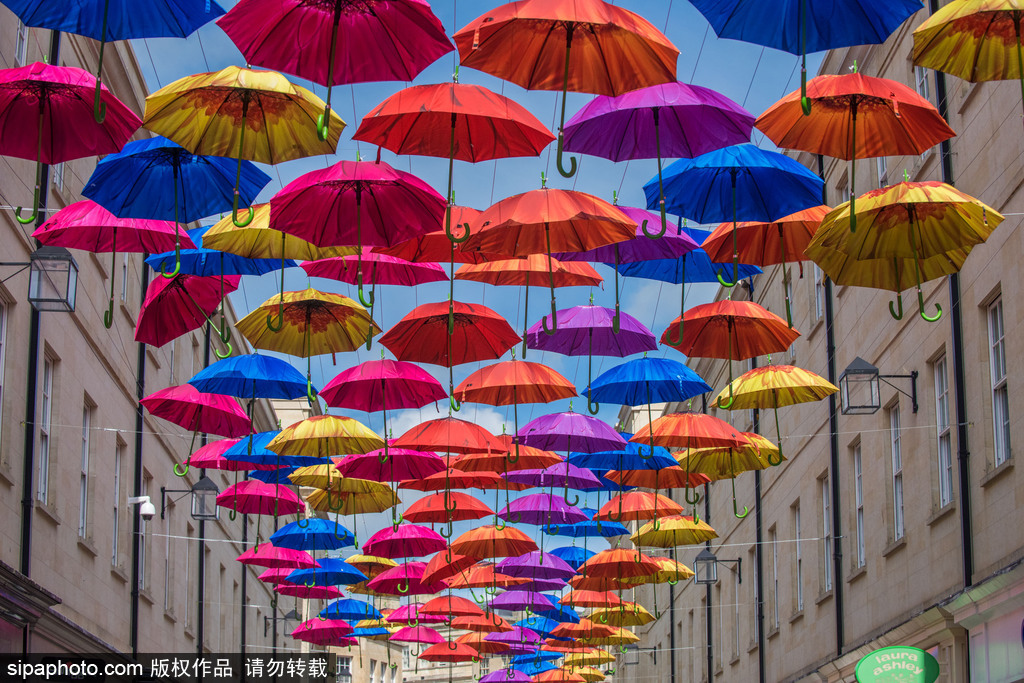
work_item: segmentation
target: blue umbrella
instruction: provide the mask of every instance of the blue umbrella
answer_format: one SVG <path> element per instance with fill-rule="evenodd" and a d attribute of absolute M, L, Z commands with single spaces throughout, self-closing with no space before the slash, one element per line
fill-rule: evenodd
<path fill-rule="evenodd" d="M 243 438 L 222 453 L 224 459 L 260 465 L 276 465 L 286 467 L 296 467 L 321 464 L 324 462 L 319 458 L 310 456 L 282 456 L 267 448 L 267 444 L 281 432 L 278 431 L 268 431 L 247 436 Z M 278 482 L 269 482 L 287 485 L 295 485 L 289 480 L 285 479 Z"/>
<path fill-rule="evenodd" d="M 810 104 L 806 97 L 806 53 L 861 45 L 882 43 L 909 17 L 922 8 L 920 0 L 783 0 L 779 2 L 765 2 L 761 0 L 691 0 L 691 4 L 707 19 L 718 36 L 742 41 L 786 51 L 802 57 L 801 78 L 802 101 L 805 114 L 809 114 Z"/>
<path fill-rule="evenodd" d="M 515 625 L 535 631 L 546 636 L 551 630 L 559 625 L 559 623 L 549 619 L 544 619 L 537 617 L 532 617 L 518 621 Z M 558 659 L 564 656 L 564 653 L 544 651 L 539 651 L 533 654 L 517 655 L 510 658 L 510 663 L 513 667 L 518 664 L 526 664 L 532 661 L 549 661 Z M 531 627 L 530 623 L 536 624 Z M 542 630 L 545 627 L 547 631 Z"/>
<path fill-rule="evenodd" d="M 773 221 L 798 211 L 820 205 L 824 181 L 800 163 L 780 153 L 762 150 L 751 144 L 743 144 L 719 149 L 692 159 L 680 159 L 666 168 L 664 183 L 667 209 L 671 212 L 699 223 L 750 221 Z M 643 186 L 649 208 L 656 208 L 661 200 L 656 177 Z M 719 276 L 720 283 L 731 288 L 738 280 L 738 261 L 734 249 L 733 280 L 730 284 Z"/>
<path fill-rule="evenodd" d="M 271 535 L 270 541 L 274 546 L 298 550 L 334 550 L 355 545 L 355 535 L 344 527 L 321 519 L 313 518 L 289 523 Z M 336 535 L 335 529 L 339 529 L 342 535 Z"/>
<path fill-rule="evenodd" d="M 668 449 L 656 447 L 652 450 L 650 445 L 628 442 L 624 450 L 616 451 L 605 451 L 591 454 L 571 453 L 568 460 L 570 464 L 596 471 L 600 471 L 640 469 L 648 467 L 644 463 L 652 463 L 660 467 L 667 467 L 678 464 Z"/>
<path fill-rule="evenodd" d="M 630 534 L 629 530 L 620 523 L 607 521 L 596 521 L 590 520 L 574 524 L 558 525 L 551 525 L 544 527 L 544 531 L 550 535 L 563 536 L 575 538 L 602 537 L 607 538 Z M 598 512 L 589 508 L 582 508 L 582 511 L 592 517 Z"/>
<path fill-rule="evenodd" d="M 559 668 L 553 663 L 549 661 L 544 661 L 538 662 L 534 661 L 531 661 L 514 665 L 514 669 L 520 671 L 529 676 L 533 677 L 545 672 L 548 671 Z"/>
<path fill-rule="evenodd" d="M 348 635 L 351 637 L 358 638 L 363 637 L 370 638 L 378 636 L 390 635 L 390 632 L 386 628 L 380 627 L 374 627 L 370 628 L 356 628 Z"/>
<path fill-rule="evenodd" d="M 574 608 L 567 605 L 557 605 L 549 610 L 535 610 L 534 613 L 538 615 L 559 623 L 580 623 L 581 618 Z"/>
<path fill-rule="evenodd" d="M 351 598 L 342 598 L 332 602 L 319 612 L 319 617 L 329 619 L 339 619 L 347 621 L 358 621 L 366 619 L 383 619 L 381 612 L 367 602 Z"/>
<path fill-rule="evenodd" d="M 249 354 L 222 359 L 202 370 L 187 382 L 201 392 L 226 395 L 253 400 L 257 398 L 276 398 L 293 399 L 307 395 L 307 385 L 306 378 L 288 362 L 275 357 L 257 354 Z"/>
<path fill-rule="evenodd" d="M 298 467 L 287 466 L 272 470 L 253 470 L 248 472 L 248 478 L 258 480 L 270 484 L 293 485 L 288 476 Z"/>
<path fill-rule="evenodd" d="M 565 546 L 553 549 L 550 552 L 578 570 L 585 561 L 596 554 L 592 551 L 576 546 Z"/>
<path fill-rule="evenodd" d="M 82 192 L 118 217 L 166 220 L 186 223 L 233 209 L 236 185 L 239 199 L 250 204 L 271 178 L 250 162 L 217 157 L 195 155 L 166 138 L 157 137 L 128 143 L 121 152 L 109 155 L 100 161 Z M 175 244 L 175 269 L 171 272 L 162 270 L 168 278 L 180 271 L 180 243 Z M 232 172 L 237 172 L 236 181 L 231 178 Z"/>
<path fill-rule="evenodd" d="M 685 401 L 695 396 L 711 391 L 711 387 L 692 370 L 681 362 L 670 359 L 641 357 L 618 365 L 603 373 L 592 382 L 590 389 L 593 400 L 633 406 Z"/>
<path fill-rule="evenodd" d="M 100 101 L 100 90 L 104 49 L 106 41 L 158 37 L 186 37 L 200 27 L 223 14 L 224 10 L 213 0 L 148 0 L 141 2 L 129 0 L 3 0 L 3 4 L 16 14 L 26 26 L 50 29 L 92 38 L 100 41 L 99 60 L 94 105 L 94 116 L 97 123 L 103 123 L 106 109 Z"/>
<path fill-rule="evenodd" d="M 332 586 L 347 585 L 367 581 L 368 577 L 364 573 L 340 559 L 327 557 L 319 560 L 319 567 L 297 569 L 289 574 L 286 578 L 287 582 L 309 586 Z"/>

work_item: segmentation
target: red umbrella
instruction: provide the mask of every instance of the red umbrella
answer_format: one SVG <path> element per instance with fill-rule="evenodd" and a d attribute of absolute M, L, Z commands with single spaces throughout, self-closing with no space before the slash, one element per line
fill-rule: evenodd
<path fill-rule="evenodd" d="M 411 479 L 421 479 L 446 469 L 444 460 L 434 453 L 407 449 L 389 448 L 387 451 L 380 449 L 364 454 L 354 454 L 335 459 L 335 467 L 343 477 L 369 480 L 379 482 L 396 482 Z"/>
<path fill-rule="evenodd" d="M 326 278 L 350 284 L 357 284 L 357 265 L 364 261 L 367 265 L 363 280 L 367 284 L 394 285 L 408 287 L 433 282 L 448 280 L 448 275 L 440 265 L 429 263 L 416 263 L 374 252 L 369 247 L 364 247 L 361 256 L 349 255 L 304 262 L 301 266 L 308 276 Z"/>
<path fill-rule="evenodd" d="M 286 567 L 279 568 L 270 568 L 263 572 L 258 577 L 259 580 L 265 583 L 278 584 L 284 583 L 286 579 L 294 570 L 294 568 Z"/>
<path fill-rule="evenodd" d="M 160 389 L 139 401 L 153 416 L 169 421 L 190 431 L 207 433 L 231 438 L 245 436 L 251 432 L 251 424 L 249 418 L 235 399 L 225 395 L 203 393 L 188 384 Z"/>
<path fill-rule="evenodd" d="M 243 564 L 271 568 L 288 568 L 292 569 L 305 568 L 312 568 L 318 565 L 311 555 L 305 551 L 279 547 L 266 543 L 267 544 L 248 549 L 235 559 Z"/>
<path fill-rule="evenodd" d="M 483 615 L 477 616 L 457 617 L 451 621 L 451 628 L 458 630 L 466 630 L 481 633 L 485 633 L 506 632 L 511 631 L 513 627 L 503 618 L 495 614 L 485 613 Z"/>
<path fill-rule="evenodd" d="M 388 595 L 418 595 L 438 593 L 446 588 L 446 584 L 439 582 L 427 582 L 423 580 L 426 563 L 422 562 L 408 562 L 386 570 L 368 582 L 366 586 L 377 593 Z"/>
<path fill-rule="evenodd" d="M 436 493 L 417 500 L 408 507 L 404 515 L 405 520 L 418 523 L 446 523 L 450 521 L 459 521 L 480 519 L 495 513 L 485 503 L 467 494 L 453 491 L 449 491 L 447 496 L 443 493 Z"/>
<path fill-rule="evenodd" d="M 496 557 L 515 557 L 538 550 L 537 544 L 524 533 L 512 527 L 499 528 L 493 525 L 485 525 L 468 531 L 464 533 L 452 543 L 451 548 L 453 552 L 463 554 L 480 559 L 486 559 Z"/>
<path fill-rule="evenodd" d="M 216 501 L 218 506 L 230 508 L 233 514 L 237 512 L 260 515 L 288 515 L 296 513 L 304 507 L 298 497 L 289 487 L 265 483 L 258 480 L 246 480 L 230 486 L 217 496 Z"/>
<path fill-rule="evenodd" d="M 15 215 L 21 224 L 35 222 L 41 188 L 38 182 L 41 164 L 55 164 L 80 158 L 119 152 L 142 123 L 136 114 L 100 84 L 98 92 L 96 78 L 84 70 L 73 67 L 52 66 L 37 62 L 23 67 L 0 70 L 0 155 L 37 161 L 32 215 L 21 217 L 21 206 Z M 98 95 L 106 114 L 101 124 L 94 120 L 94 98 Z"/>
<path fill-rule="evenodd" d="M 466 472 L 450 468 L 445 471 L 420 479 L 404 481 L 399 484 L 399 488 L 423 491 L 448 491 L 450 496 L 450 489 L 456 488 L 488 490 L 509 488 L 513 490 L 522 490 L 529 487 L 524 485 L 510 484 L 498 474 L 493 472 Z"/>
<path fill-rule="evenodd" d="M 480 653 L 468 645 L 461 643 L 453 642 L 436 643 L 420 653 L 419 658 L 425 661 L 454 663 L 476 661 L 480 660 Z"/>
<path fill-rule="evenodd" d="M 174 222 L 116 217 L 100 205 L 87 199 L 66 206 L 40 226 L 32 235 L 45 246 L 59 246 L 84 250 L 96 253 L 112 253 L 109 308 L 104 315 L 104 323 L 107 328 L 112 326 L 116 255 L 119 251 L 123 253 L 157 253 L 169 251 L 175 247 L 177 230 Z M 181 235 L 180 248 L 192 249 L 196 246 L 187 235 Z"/>
<path fill-rule="evenodd" d="M 441 384 L 428 373 L 414 364 L 384 359 L 377 361 L 368 361 L 342 371 L 320 391 L 319 396 L 325 400 L 328 406 L 368 412 L 382 411 L 388 409 L 412 409 L 422 407 L 432 402 L 443 399 L 446 395 Z"/>
<path fill-rule="evenodd" d="M 466 252 L 461 249 L 461 245 L 453 243 L 447 238 L 445 230 L 442 228 L 426 233 L 391 247 L 375 247 L 374 252 L 395 257 L 414 262 L 429 262 L 438 263 L 446 261 L 453 263 L 482 263 L 489 260 L 489 255 L 478 252 Z M 477 219 L 481 212 L 473 208 L 458 206 L 450 206 L 451 221 L 458 225 L 470 224 L 471 230 L 478 225 Z M 504 258 L 498 255 L 493 258 Z"/>
<path fill-rule="evenodd" d="M 441 582 L 454 576 L 476 564 L 477 559 L 469 556 L 453 553 L 449 547 L 445 552 L 439 552 L 427 562 L 422 579 L 431 582 Z"/>
<path fill-rule="evenodd" d="M 159 347 L 192 330 L 198 329 L 208 323 L 213 324 L 209 318 L 220 304 L 223 294 L 235 291 L 240 281 L 240 276 L 211 277 L 195 276 L 180 273 L 172 278 L 156 278 L 150 283 L 136 323 L 135 340 L 140 342 Z"/>
<path fill-rule="evenodd" d="M 451 595 L 443 595 L 431 599 L 420 608 L 420 613 L 425 614 L 441 615 L 450 617 L 475 616 L 479 616 L 483 614 L 482 610 L 472 602 L 462 597 Z"/>
<path fill-rule="evenodd" d="M 393 446 L 421 450 L 447 453 L 498 452 L 507 452 L 501 441 L 481 427 L 471 422 L 452 417 L 445 417 L 421 422 L 393 441 Z"/>

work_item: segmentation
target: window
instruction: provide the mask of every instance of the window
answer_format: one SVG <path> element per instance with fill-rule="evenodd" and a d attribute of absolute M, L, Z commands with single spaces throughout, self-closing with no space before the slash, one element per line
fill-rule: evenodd
<path fill-rule="evenodd" d="M 172 601 L 173 595 L 172 586 L 172 564 L 170 542 L 171 534 L 171 511 L 167 512 L 167 525 L 165 526 L 164 541 L 165 548 L 164 559 L 163 601 L 163 606 L 165 611 L 173 611 L 173 606 Z"/>
<path fill-rule="evenodd" d="M 793 507 L 795 538 L 795 570 L 794 574 L 795 582 L 796 612 L 803 611 L 804 604 L 802 558 L 801 537 L 802 533 L 801 514 L 799 503 Z"/>
<path fill-rule="evenodd" d="M 177 340 L 172 340 L 169 346 L 169 384 L 173 386 L 175 383 L 175 349 L 177 344 Z"/>
<path fill-rule="evenodd" d="M 490 666 L 489 668 L 490 661 L 490 657 L 482 657 L 480 660 L 478 670 L 478 679 L 490 673 Z"/>
<path fill-rule="evenodd" d="M 931 100 L 930 91 L 930 86 L 928 76 L 928 71 L 925 67 L 914 66 L 915 85 L 917 93 L 923 98 L 927 100 Z"/>
<path fill-rule="evenodd" d="M 4 375 L 6 352 L 6 346 L 7 318 L 8 308 L 6 303 L 0 301 L 0 415 L 3 414 L 2 406 L 4 396 L 3 392 L 4 382 Z M 0 456 L 0 460 L 6 460 L 5 456 Z"/>
<path fill-rule="evenodd" d="M 119 440 L 115 444 L 114 461 L 111 474 L 112 478 L 113 500 L 111 525 L 112 541 L 112 553 L 111 557 L 112 565 L 119 566 L 119 539 L 121 487 L 122 466 L 125 444 Z"/>
<path fill-rule="evenodd" d="M 376 683 L 377 661 L 370 658 L 369 667 L 369 683 Z"/>
<path fill-rule="evenodd" d="M 351 683 L 352 678 L 351 673 L 352 657 L 337 657 L 337 679 L 338 683 Z"/>
<path fill-rule="evenodd" d="M 397 677 L 397 668 L 391 668 L 390 673 L 390 683 L 396 683 Z M 487 661 L 486 659 L 485 662 Z"/>
<path fill-rule="evenodd" d="M 403 664 L 403 668 L 406 670 L 412 668 L 411 659 L 411 653 L 409 647 L 403 647 L 402 658 Z"/>
<path fill-rule="evenodd" d="M 770 592 L 770 611 L 771 627 L 777 630 L 780 624 L 778 593 L 779 585 L 777 532 L 774 526 L 769 531 L 769 541 L 771 549 L 771 580 L 769 588 Z"/>
<path fill-rule="evenodd" d="M 944 507 L 953 501 L 953 480 L 951 438 L 951 428 L 949 420 L 949 390 L 947 376 L 946 357 L 942 356 L 933 363 L 933 371 L 935 391 L 935 408 L 936 412 L 939 500 L 940 507 Z"/>
<path fill-rule="evenodd" d="M 865 542 L 864 494 L 863 483 L 862 456 L 861 444 L 857 443 L 853 448 L 853 460 L 855 495 L 855 513 L 856 543 L 855 567 L 863 567 L 866 561 Z"/>
<path fill-rule="evenodd" d="M 904 503 L 903 480 L 903 467 L 901 445 L 901 431 L 899 407 L 895 405 L 889 410 L 890 440 L 890 446 L 892 473 L 893 517 L 893 540 L 898 540 L 904 537 Z"/>
<path fill-rule="evenodd" d="M 823 573 L 822 580 L 823 592 L 831 591 L 833 586 L 833 545 L 831 519 L 831 500 L 830 481 L 828 473 L 818 480 L 821 493 L 822 530 L 822 550 L 823 556 L 822 569 Z"/>
<path fill-rule="evenodd" d="M 91 426 L 94 408 L 88 398 L 83 406 L 82 418 L 81 443 L 79 502 L 79 511 L 78 534 L 80 538 L 86 538 L 88 529 L 89 488 L 90 484 L 89 476 L 90 462 L 90 444 Z"/>
<path fill-rule="evenodd" d="M 824 273 L 818 264 L 811 262 L 811 303 L 812 323 L 818 321 L 824 314 L 825 295 L 824 286 Z"/>
<path fill-rule="evenodd" d="M 190 524 L 186 524 L 186 539 L 184 551 L 185 583 L 185 596 L 182 601 L 184 612 L 183 618 L 187 628 L 193 628 L 193 611 L 191 610 L 192 596 L 194 592 L 194 572 L 191 571 L 191 554 L 192 540 L 194 533 L 194 527 Z"/>
<path fill-rule="evenodd" d="M 128 299 L 129 259 L 128 254 L 123 254 L 122 257 L 121 280 L 121 293 L 120 297 L 122 302 L 127 303 Z"/>
<path fill-rule="evenodd" d="M 19 20 L 17 29 L 15 49 L 15 66 L 22 66 L 26 65 L 27 61 L 28 33 L 28 28 L 23 22 Z"/>
<path fill-rule="evenodd" d="M 64 187 L 65 161 L 60 163 L 52 164 L 51 168 L 52 170 L 52 181 L 53 185 L 58 191 L 62 191 Z"/>
<path fill-rule="evenodd" d="M 1009 422 L 1010 417 L 1007 382 L 1005 335 L 1002 300 L 1000 296 L 988 307 L 988 324 L 990 348 L 990 374 L 991 378 L 994 433 L 994 464 L 998 466 L 1007 461 L 1011 453 Z"/>
<path fill-rule="evenodd" d="M 887 171 L 888 173 L 887 157 L 876 157 L 876 166 L 878 182 L 878 187 L 884 187 L 888 184 L 888 180 Z"/>
<path fill-rule="evenodd" d="M 41 409 L 39 419 L 39 467 L 37 489 L 37 498 L 41 504 L 49 503 L 49 486 L 51 446 L 51 423 L 53 392 L 54 361 L 46 356 L 43 362 L 43 372 L 41 390 Z"/>

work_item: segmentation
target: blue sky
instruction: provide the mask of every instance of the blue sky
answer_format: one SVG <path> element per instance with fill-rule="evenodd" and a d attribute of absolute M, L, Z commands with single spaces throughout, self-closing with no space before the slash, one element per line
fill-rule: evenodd
<path fill-rule="evenodd" d="M 701 15 L 686 0 L 623 0 L 615 3 L 640 14 L 664 32 L 679 49 L 678 79 L 714 89 L 739 102 L 756 116 L 799 84 L 798 59 L 790 54 L 730 40 L 719 40 Z M 554 143 L 538 158 L 503 160 L 473 164 L 456 161 L 454 174 L 455 202 L 481 209 L 503 198 L 540 187 L 540 173 L 546 172 L 549 187 L 584 191 L 611 201 L 613 191 L 618 191 L 621 205 L 643 206 L 642 185 L 656 173 L 656 161 L 644 160 L 617 164 L 593 157 L 582 157 L 580 171 L 574 179 L 563 179 L 554 167 Z M 449 81 L 455 69 L 458 53 L 454 51 L 427 68 L 413 83 L 398 82 L 336 87 L 333 96 L 334 109 L 348 123 L 335 156 L 304 159 L 263 168 L 273 179 L 258 199 L 265 201 L 298 175 L 347 159 L 372 159 L 377 149 L 350 139 L 363 115 L 385 98 L 410 85 Z M 213 22 L 185 40 L 161 39 L 135 41 L 136 55 L 152 91 L 188 75 L 245 63 L 240 52 Z M 679 294 L 676 286 L 626 278 L 622 287 L 623 308 L 659 335 L 679 311 Z M 460 82 L 483 85 L 521 103 L 554 131 L 559 95 L 548 91 L 528 91 L 475 70 L 461 69 Z M 416 305 L 447 299 L 447 283 L 437 283 L 411 289 L 378 288 L 375 318 L 386 330 Z M 522 290 L 456 282 L 455 295 L 458 300 L 481 303 L 504 315 L 518 332 L 523 329 Z M 450 35 L 481 13 L 502 3 L 495 0 L 438 0 L 430 4 Z M 384 150 L 382 160 L 422 178 L 443 194 L 447 180 L 447 160 L 422 157 L 398 157 Z M 277 292 L 276 275 L 245 279 L 231 301 L 241 317 Z M 592 293 L 596 304 L 613 306 L 612 271 L 606 266 L 596 266 L 607 281 L 603 289 L 574 288 L 557 290 L 558 308 L 586 304 Z M 375 342 L 373 349 L 338 355 L 338 366 L 332 366 L 330 356 L 313 359 L 314 384 L 322 386 L 345 367 L 379 357 L 382 347 Z M 586 385 L 587 360 L 531 351 L 528 359 L 549 364 L 581 388 Z M 511 433 L 511 409 L 466 405 L 459 415 L 500 433 L 503 423 Z M 392 430 L 396 436 L 420 420 L 442 416 L 447 404 L 393 416 Z M 519 411 L 520 425 L 546 412 L 567 410 L 567 400 L 551 404 L 526 406 Z M 547 290 L 536 288 L 531 292 L 529 321 L 532 325 L 549 307 Z M 304 289 L 310 282 L 301 269 L 286 270 L 285 289 Z M 328 280 L 312 280 L 315 288 L 354 296 L 354 288 Z M 703 284 L 687 291 L 687 306 L 708 300 L 714 290 Z M 591 99 L 591 95 L 569 94 L 567 118 Z M 381 415 L 351 414 L 380 432 Z M 619 406 L 603 405 L 599 416 L 614 425 Z M 455 368 L 455 384 L 480 365 L 470 364 Z M 595 376 L 619 360 L 595 358 Z M 447 387 L 447 369 L 427 366 L 442 382 Z M 323 97 L 326 88 L 294 79 Z M 576 411 L 585 411 L 585 398 L 572 403 Z M 657 353 L 681 358 L 677 351 L 664 348 Z M 809 71 L 814 75 L 819 59 L 809 58 Z M 765 145 L 763 137 L 755 132 L 755 142 Z M 305 361 L 290 359 L 304 371 Z M 226 10 L 234 3 L 221 1 Z"/>

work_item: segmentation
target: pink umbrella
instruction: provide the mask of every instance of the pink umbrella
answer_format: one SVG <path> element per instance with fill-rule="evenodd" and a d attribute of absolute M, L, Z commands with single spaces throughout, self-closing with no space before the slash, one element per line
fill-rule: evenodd
<path fill-rule="evenodd" d="M 208 433 L 233 438 L 249 434 L 251 425 L 248 417 L 235 398 L 223 395 L 202 393 L 190 384 L 162 388 L 139 401 L 153 416 L 169 421 L 190 431 Z"/>
<path fill-rule="evenodd" d="M 391 634 L 390 640 L 396 642 L 426 644 L 435 644 L 445 642 L 445 640 L 438 632 L 431 628 L 424 626 L 406 626 Z M 418 656 L 419 652 L 412 652 L 413 656 Z"/>
<path fill-rule="evenodd" d="M 240 281 L 240 276 L 211 277 L 195 276 L 180 273 L 172 278 L 155 278 L 149 286 L 138 316 L 134 340 L 159 347 L 192 330 L 198 329 L 207 323 L 216 328 L 209 318 L 220 304 L 223 293 L 235 291 Z M 219 349 L 216 354 L 221 357 Z"/>
<path fill-rule="evenodd" d="M 117 217 L 98 204 L 89 200 L 83 200 L 66 206 L 35 230 L 33 236 L 44 245 L 86 250 L 95 253 L 112 253 L 110 295 L 108 309 L 104 316 L 104 324 L 109 329 L 112 324 L 116 255 L 119 251 L 123 253 L 159 253 L 174 249 L 176 229 L 174 222 Z M 181 248 L 192 249 L 197 247 L 187 235 L 181 235 Z"/>
<path fill-rule="evenodd" d="M 285 581 L 274 586 L 274 592 L 282 595 L 306 599 L 332 599 L 344 597 L 344 593 L 334 586 L 310 586 L 286 583 Z"/>
<path fill-rule="evenodd" d="M 396 527 L 387 527 L 377 532 L 364 543 L 363 550 L 368 555 L 392 559 L 410 557 L 421 557 L 434 554 L 446 548 L 447 544 L 443 537 L 436 532 L 425 526 L 410 524 L 406 524 Z"/>
<path fill-rule="evenodd" d="M 356 284 L 357 266 L 360 261 L 367 263 L 367 271 L 364 275 L 364 282 L 370 284 L 409 286 L 448 280 L 448 275 L 442 267 L 435 263 L 416 263 L 374 252 L 372 247 L 364 247 L 360 258 L 353 255 L 328 258 L 301 263 L 301 268 L 311 277 L 319 277 L 336 280 L 350 284 Z"/>
<path fill-rule="evenodd" d="M 434 453 L 402 448 L 389 448 L 389 450 L 379 449 L 366 454 L 358 454 L 345 456 L 336 460 L 335 468 L 345 477 L 383 482 L 395 482 L 413 479 L 420 479 L 444 471 L 446 467 L 444 459 Z"/>
<path fill-rule="evenodd" d="M 278 468 L 274 463 L 260 464 L 225 458 L 223 454 L 237 444 L 241 439 L 235 438 L 232 439 L 222 439 L 211 442 L 195 451 L 186 462 L 186 466 L 196 467 L 202 469 L 211 469 L 235 472 L 253 470 L 270 471 Z"/>
<path fill-rule="evenodd" d="M 319 396 L 325 400 L 328 406 L 367 412 L 385 411 L 389 409 L 416 409 L 447 397 L 440 382 L 426 371 L 412 363 L 384 359 L 377 361 L 367 361 L 341 372 L 320 391 Z"/>
<path fill-rule="evenodd" d="M 422 579 L 426 565 L 424 562 L 407 562 L 387 570 L 368 582 L 367 587 L 377 593 L 388 595 L 420 595 L 437 593 L 447 588 L 446 584 L 442 582 L 434 583 L 424 583 Z"/>
<path fill-rule="evenodd" d="M 246 480 L 230 486 L 216 497 L 216 505 L 231 509 L 232 520 L 236 513 L 263 515 L 293 515 L 303 508 L 303 504 L 292 490 L 285 486 L 264 483 L 258 480 Z"/>
<path fill-rule="evenodd" d="M 321 136 L 326 137 L 332 85 L 383 81 L 411 81 L 424 69 L 453 48 L 444 28 L 425 0 L 406 0 L 402 2 L 316 2 L 308 0 L 243 0 L 216 22 L 244 54 L 247 62 L 307 79 L 328 87 L 325 114 L 318 124 Z"/>
<path fill-rule="evenodd" d="M 312 568 L 319 565 L 308 552 L 280 547 L 267 543 L 260 547 L 249 548 L 235 560 L 243 564 L 273 568 L 291 569 L 304 568 Z"/>
<path fill-rule="evenodd" d="M 286 567 L 281 567 L 279 568 L 271 568 L 261 573 L 258 577 L 259 580 L 265 583 L 278 584 L 287 583 L 286 579 L 294 569 Z"/>
<path fill-rule="evenodd" d="M 386 618 L 389 623 L 404 624 L 415 626 L 421 623 L 443 623 L 449 620 L 447 616 L 422 614 L 418 611 L 423 607 L 423 603 L 412 603 L 408 605 L 401 605 L 390 613 Z"/>
<path fill-rule="evenodd" d="M 94 104 L 97 82 L 94 76 L 79 68 L 51 66 L 37 62 L 26 66 L 0 70 L 0 155 L 37 161 L 33 214 L 22 218 L 20 206 L 17 211 L 17 220 L 24 225 L 35 221 L 41 188 L 38 183 L 41 164 L 55 164 L 79 158 L 118 152 L 142 123 L 136 114 L 101 85 L 99 89 L 100 104 L 107 108 L 107 115 L 101 124 L 94 120 Z"/>
<path fill-rule="evenodd" d="M 345 637 L 354 630 L 346 621 L 333 619 L 323 620 L 314 618 L 306 621 L 299 625 L 291 634 L 293 638 L 320 645 L 334 644 L 337 640 Z"/>
<path fill-rule="evenodd" d="M 392 246 L 442 227 L 447 205 L 446 200 L 425 182 L 412 174 L 397 170 L 383 162 L 342 161 L 328 168 L 307 173 L 288 184 L 270 200 L 271 208 L 270 228 L 297 236 L 322 247 L 337 246 L 356 246 L 359 250 L 356 266 L 356 282 L 361 303 L 368 307 L 373 304 L 362 295 L 362 246 Z"/>

